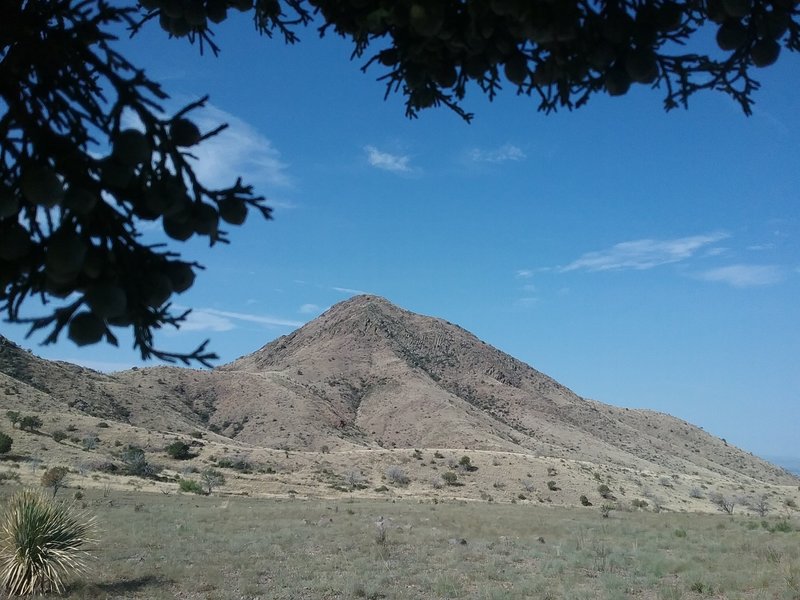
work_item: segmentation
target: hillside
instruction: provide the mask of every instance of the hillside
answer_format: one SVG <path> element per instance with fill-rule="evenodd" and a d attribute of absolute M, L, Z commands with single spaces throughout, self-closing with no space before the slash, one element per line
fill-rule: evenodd
<path fill-rule="evenodd" d="M 311 453 L 330 452 L 345 470 L 348 457 L 382 456 L 397 449 L 448 449 L 509 457 L 509 465 L 532 460 L 573 465 L 589 473 L 596 467 L 622 473 L 672 477 L 686 476 L 732 486 L 763 484 L 797 486 L 797 479 L 789 473 L 669 415 L 643 410 L 623 409 L 582 398 L 544 374 L 485 343 L 463 329 L 446 321 L 409 312 L 375 296 L 357 296 L 332 308 L 302 328 L 224 366 L 206 371 L 167 367 L 136 369 L 107 375 L 73 365 L 40 359 L 5 339 L 0 339 L 0 397 L 3 407 L 56 415 L 55 419 L 89 423 L 100 418 L 113 423 L 116 432 L 127 441 L 146 431 L 154 448 L 178 434 L 201 432 L 212 446 L 250 455 L 272 456 L 276 450 Z"/>

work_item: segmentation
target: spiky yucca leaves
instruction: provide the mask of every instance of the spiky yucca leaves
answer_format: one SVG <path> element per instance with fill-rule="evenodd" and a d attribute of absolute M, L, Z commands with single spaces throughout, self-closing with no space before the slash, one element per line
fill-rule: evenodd
<path fill-rule="evenodd" d="M 24 595 L 50 591 L 61 592 L 64 588 L 63 578 L 67 575 L 85 570 L 85 560 L 89 555 L 81 548 L 91 541 L 95 529 L 94 518 L 76 512 L 69 506 L 55 502 L 38 491 L 22 490 L 13 496 L 8 503 L 0 523 L 0 576 L 5 591 L 10 595 Z"/>

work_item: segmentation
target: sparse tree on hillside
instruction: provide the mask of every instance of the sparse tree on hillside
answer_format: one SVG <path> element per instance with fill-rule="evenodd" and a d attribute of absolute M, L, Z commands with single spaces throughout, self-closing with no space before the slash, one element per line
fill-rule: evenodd
<path fill-rule="evenodd" d="M 204 470 L 201 474 L 201 480 L 207 490 L 207 494 L 211 495 L 214 488 L 219 487 L 225 484 L 225 478 L 223 474 L 217 470 L 209 468 Z"/>
<path fill-rule="evenodd" d="M 17 411 L 8 410 L 10 411 L 6 411 L 6 417 L 10 420 L 12 424 L 12 428 L 17 426 L 23 416 Z"/>
<path fill-rule="evenodd" d="M 257 31 L 295 43 L 304 25 L 349 39 L 355 57 L 385 85 L 385 94 L 402 93 L 409 118 L 430 107 L 446 106 L 468 121 L 472 117 L 462 105 L 469 90 L 480 90 L 492 100 L 502 89 L 534 97 L 544 112 L 581 107 L 597 94 L 623 95 L 636 84 L 660 89 L 667 109 L 685 105 L 698 90 L 714 90 L 728 95 L 749 115 L 757 84 L 756 71 L 775 62 L 783 50 L 799 50 L 798 4 L 790 0 L 654 0 L 527 2 L 508 0 L 448 2 L 403 2 L 303 0 L 140 0 L 139 5 L 75 0 L 8 0 L 0 3 L 0 104 L 5 112 L 0 118 L 0 308 L 11 322 L 29 322 L 32 331 L 46 330 L 45 344 L 55 342 L 63 330 L 78 345 L 118 341 L 111 327 L 129 328 L 142 357 L 207 363 L 215 357 L 204 344 L 188 354 L 167 352 L 154 347 L 153 331 L 166 325 L 179 326 L 188 314 L 172 307 L 173 297 L 191 287 L 200 265 L 165 247 L 145 244 L 139 237 L 143 220 L 155 222 L 177 243 L 198 235 L 213 244 L 228 241 L 223 227 L 241 225 L 252 211 L 270 219 L 270 208 L 240 179 L 223 188 L 207 188 L 188 159 L 191 151 L 225 126 L 202 132 L 190 118 L 207 100 L 201 99 L 168 116 L 161 107 L 168 95 L 116 49 L 114 37 L 159 24 L 166 33 L 217 53 L 211 26 L 225 20 L 229 7 L 252 12 Z M 28 319 L 20 310 L 34 297 L 49 301 L 50 313 Z M 708 29 L 714 30 L 718 50 L 708 48 Z M 133 120 L 142 124 L 137 131 L 126 124 Z"/>
<path fill-rule="evenodd" d="M 128 474 L 143 477 L 148 477 L 154 474 L 155 470 L 149 463 L 146 458 L 144 450 L 140 448 L 131 446 L 124 451 L 121 457 L 125 465 L 125 469 Z"/>
<path fill-rule="evenodd" d="M 736 498 L 730 495 L 726 495 L 720 492 L 714 492 L 708 495 L 710 501 L 721 511 L 725 512 L 726 514 L 733 515 L 736 503 Z"/>
<path fill-rule="evenodd" d="M 64 486 L 69 472 L 66 467 L 54 467 L 49 469 L 42 475 L 41 482 L 42 487 L 52 488 L 53 492 L 53 497 L 55 497 L 59 489 Z"/>
<path fill-rule="evenodd" d="M 760 516 L 763 517 L 769 512 L 769 504 L 767 494 L 763 494 L 751 500 L 750 504 L 750 508 Z"/>

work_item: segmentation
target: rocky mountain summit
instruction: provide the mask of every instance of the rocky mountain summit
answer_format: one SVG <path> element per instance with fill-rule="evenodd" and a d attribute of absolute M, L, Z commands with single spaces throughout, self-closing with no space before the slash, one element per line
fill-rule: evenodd
<path fill-rule="evenodd" d="M 796 482 L 792 475 L 677 418 L 647 410 L 624 409 L 583 398 L 537 370 L 496 349 L 448 321 L 408 312 L 377 296 L 362 295 L 336 305 L 308 324 L 248 355 L 210 371 L 160 366 L 106 374 L 64 363 L 43 360 L 0 338 L 0 395 L 3 405 L 23 410 L 64 410 L 104 418 L 137 427 L 179 433 L 202 430 L 250 447 L 304 451 L 421 448 L 450 448 L 500 452 L 608 465 L 638 471 L 706 474 L 731 480 L 739 478 L 788 485 Z"/>

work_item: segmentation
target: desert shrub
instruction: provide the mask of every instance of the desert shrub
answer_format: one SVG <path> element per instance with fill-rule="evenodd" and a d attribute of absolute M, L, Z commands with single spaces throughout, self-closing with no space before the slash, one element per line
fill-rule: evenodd
<path fill-rule="evenodd" d="M 198 494 L 204 494 L 204 491 L 202 487 L 199 482 L 193 479 L 180 479 L 178 483 L 179 483 L 179 488 L 181 492 L 191 493 Z"/>
<path fill-rule="evenodd" d="M 41 483 L 42 487 L 51 488 L 53 489 L 53 497 L 55 497 L 59 489 L 65 485 L 68 472 L 68 468 L 59 466 L 48 469 L 41 477 Z"/>
<path fill-rule="evenodd" d="M 195 439 L 200 439 L 203 437 L 203 433 L 199 431 L 192 431 L 189 436 Z"/>
<path fill-rule="evenodd" d="M 78 430 L 77 426 L 71 423 L 68 426 L 67 424 L 66 431 L 69 432 L 73 432 Z"/>
<path fill-rule="evenodd" d="M 122 453 L 121 459 L 125 464 L 125 471 L 130 475 L 145 477 L 151 476 L 155 473 L 155 469 L 146 459 L 144 450 L 138 447 L 130 446 Z"/>
<path fill-rule="evenodd" d="M 521 484 L 525 492 L 532 493 L 535 491 L 535 487 L 533 481 L 530 479 L 524 479 L 526 480 L 521 480 Z"/>
<path fill-rule="evenodd" d="M 223 474 L 217 470 L 209 468 L 201 472 L 201 480 L 206 489 L 207 493 L 210 495 L 213 491 L 214 488 L 221 486 L 225 484 L 225 478 Z"/>
<path fill-rule="evenodd" d="M 107 422 L 101 421 L 102 422 L 98 422 L 96 425 L 97 428 L 109 428 L 109 424 Z"/>
<path fill-rule="evenodd" d="M 736 504 L 736 499 L 731 496 L 725 495 L 719 492 L 713 492 L 709 495 L 709 499 L 719 510 L 731 515 L 734 513 L 734 508 Z"/>
<path fill-rule="evenodd" d="M 37 416 L 33 416 L 29 415 L 20 418 L 19 425 L 20 429 L 25 430 L 32 432 L 39 429 L 43 425 L 43 421 Z"/>
<path fill-rule="evenodd" d="M 631 501 L 631 506 L 635 508 L 639 508 L 643 509 L 647 507 L 648 506 L 648 502 L 646 500 L 642 499 L 635 499 Z"/>
<path fill-rule="evenodd" d="M 452 471 L 447 471 L 441 475 L 441 479 L 445 482 L 445 484 L 451 486 L 457 484 L 458 477 L 456 473 Z"/>
<path fill-rule="evenodd" d="M 390 482 L 397 485 L 407 485 L 410 481 L 410 479 L 406 472 L 398 465 L 393 465 L 388 468 L 386 472 L 386 476 L 389 481 Z"/>
<path fill-rule="evenodd" d="M 557 487 L 557 485 L 556 481 L 552 480 L 551 480 L 547 482 L 547 486 L 550 491 L 558 491 L 560 488 Z"/>
<path fill-rule="evenodd" d="M 65 431 L 61 430 L 54 430 L 51 435 L 52 439 L 58 443 L 59 443 L 68 437 L 67 433 Z"/>
<path fill-rule="evenodd" d="M 471 472 L 477 470 L 477 467 L 472 464 L 469 456 L 465 455 L 461 457 L 458 463 L 458 467 L 462 470 L 467 472 Z"/>
<path fill-rule="evenodd" d="M 7 418 L 12 422 L 12 428 L 16 426 L 22 419 L 22 415 L 17 411 L 8 410 L 6 413 Z"/>
<path fill-rule="evenodd" d="M 414 459 L 419 460 L 423 460 L 423 456 L 421 450 L 417 449 L 414 449 L 412 455 Z"/>
<path fill-rule="evenodd" d="M 0 454 L 5 454 L 9 452 L 11 448 L 13 443 L 13 439 L 8 435 L 4 433 L 0 432 Z"/>
<path fill-rule="evenodd" d="M 217 466 L 221 468 L 228 468 L 245 473 L 250 473 L 253 469 L 253 464 L 249 462 L 246 458 L 240 457 L 235 457 L 231 458 L 227 457 L 223 457 L 217 461 Z"/>
<path fill-rule="evenodd" d="M 689 496 L 692 498 L 698 499 L 702 499 L 704 496 L 702 492 L 699 488 L 695 487 L 694 487 L 690 489 Z"/>
<path fill-rule="evenodd" d="M 92 450 L 96 448 L 99 441 L 98 437 L 94 435 L 89 435 L 84 437 L 82 441 L 82 446 L 84 450 Z"/>
<path fill-rule="evenodd" d="M 365 484 L 365 479 L 363 475 L 360 471 L 356 470 L 352 470 L 345 474 L 344 479 L 347 485 L 352 489 L 361 489 L 367 486 Z"/>
<path fill-rule="evenodd" d="M 600 508 L 600 512 L 602 517 L 604 518 L 608 518 L 611 511 L 615 510 L 615 506 L 611 504 L 604 503 Z"/>
<path fill-rule="evenodd" d="M 444 456 L 441 452 L 437 451 L 435 451 L 433 456 L 437 459 L 441 459 L 445 457 Z"/>
<path fill-rule="evenodd" d="M 327 445 L 323 445 L 320 449 L 321 453 L 326 454 L 330 452 L 330 447 Z"/>
<path fill-rule="evenodd" d="M 557 475 L 557 471 L 555 467 L 548 467 L 547 471 L 547 475 L 550 477 L 553 477 Z"/>
<path fill-rule="evenodd" d="M 589 500 L 587 496 L 585 495 L 581 495 L 580 497 L 580 501 L 583 506 L 592 506 L 593 504 Z"/>
<path fill-rule="evenodd" d="M 166 447 L 166 453 L 172 458 L 178 460 L 185 460 L 193 458 L 193 456 L 190 452 L 190 446 L 179 440 L 177 440 Z"/>
<path fill-rule="evenodd" d="M 87 471 L 92 471 L 106 473 L 114 473 L 119 470 L 118 466 L 112 462 L 107 460 L 96 460 L 98 461 L 93 461 L 83 464 L 81 468 Z"/>
<path fill-rule="evenodd" d="M 0 524 L 0 576 L 6 592 L 10 595 L 27 595 L 52 591 L 60 593 L 64 590 L 63 577 L 84 571 L 87 554 L 81 548 L 92 541 L 91 537 L 94 530 L 94 520 L 82 514 L 77 514 L 67 505 L 54 502 L 37 491 L 23 490 L 10 499 Z"/>
<path fill-rule="evenodd" d="M 768 498 L 766 494 L 764 494 L 756 498 L 751 499 L 749 504 L 750 508 L 760 516 L 763 517 L 769 512 L 769 507 Z"/>
<path fill-rule="evenodd" d="M 605 484 L 601 484 L 597 489 L 598 493 L 605 499 L 607 499 L 611 497 L 612 496 L 610 488 Z"/>
<path fill-rule="evenodd" d="M 389 491 L 389 489 L 387 486 L 383 485 L 382 485 L 375 488 L 374 491 L 380 493 Z"/>
<path fill-rule="evenodd" d="M 784 533 L 789 533 L 795 531 L 791 524 L 787 519 L 783 519 L 768 527 L 767 530 L 771 533 L 779 532 Z"/>
<path fill-rule="evenodd" d="M 445 484 L 445 482 L 442 477 L 438 476 L 433 478 L 432 478 L 430 483 L 433 488 L 438 490 L 443 488 Z"/>
<path fill-rule="evenodd" d="M 797 508 L 797 504 L 794 499 L 790 498 L 785 500 L 784 505 L 788 508 L 795 509 Z"/>
<path fill-rule="evenodd" d="M 7 481 L 15 481 L 20 482 L 20 475 L 16 472 L 7 471 L 5 472 L 0 472 L 0 484 L 4 483 Z"/>

